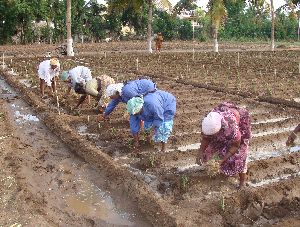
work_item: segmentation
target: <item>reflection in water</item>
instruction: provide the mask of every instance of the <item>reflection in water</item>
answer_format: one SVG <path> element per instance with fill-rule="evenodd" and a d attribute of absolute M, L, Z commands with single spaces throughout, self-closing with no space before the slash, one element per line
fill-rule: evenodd
<path fill-rule="evenodd" d="M 66 204 L 70 207 L 72 211 L 80 214 L 85 215 L 95 220 L 99 219 L 109 224 L 118 225 L 134 226 L 133 222 L 129 221 L 130 216 L 128 213 L 119 211 L 115 206 L 112 198 L 107 194 L 109 193 L 104 192 L 94 184 L 90 184 L 85 180 L 78 178 L 78 184 L 76 184 L 81 186 L 79 186 L 77 195 L 69 195 L 66 199 Z"/>
<path fill-rule="evenodd" d="M 40 120 L 37 117 L 30 114 L 24 114 L 19 111 L 15 111 L 16 122 L 20 123 L 28 121 L 34 121 L 36 122 Z"/>
<path fill-rule="evenodd" d="M 22 137 L 22 140 L 27 140 L 31 142 L 35 150 L 42 150 L 47 149 L 47 161 L 44 163 L 51 163 L 55 161 L 63 159 L 59 169 L 59 173 L 54 170 L 50 177 L 57 180 L 51 182 L 51 186 L 56 189 L 49 188 L 49 190 L 58 190 L 57 193 L 61 193 L 62 201 L 56 201 L 57 197 L 52 201 L 52 197 L 48 198 L 51 202 L 57 203 L 55 207 L 65 213 L 66 206 L 73 213 L 81 215 L 85 218 L 88 217 L 93 220 L 98 221 L 103 226 L 150 226 L 143 216 L 136 208 L 136 204 L 129 200 L 128 198 L 113 191 L 109 192 L 100 189 L 99 187 L 103 188 L 102 183 L 105 179 L 98 170 L 93 169 L 86 163 L 81 160 L 70 155 L 68 150 L 58 141 L 56 142 L 57 138 L 50 134 L 49 132 L 36 116 L 34 116 L 32 110 L 23 101 L 16 97 L 17 93 L 8 86 L 0 76 L 0 98 L 11 99 L 9 107 L 9 111 L 14 123 L 18 123 Z M 63 185 L 69 182 L 74 186 L 65 191 Z M 61 191 L 55 181 L 62 181 Z M 81 132 L 86 131 L 87 127 L 82 125 Z M 78 168 L 76 163 L 85 168 Z M 2 139 L 9 137 L 11 135 L 5 135 Z M 71 215 L 67 211 L 66 215 Z"/>

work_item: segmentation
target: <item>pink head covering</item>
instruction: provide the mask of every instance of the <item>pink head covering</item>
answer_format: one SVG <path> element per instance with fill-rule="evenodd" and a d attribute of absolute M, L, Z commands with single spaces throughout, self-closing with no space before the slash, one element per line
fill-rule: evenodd
<path fill-rule="evenodd" d="M 211 112 L 203 119 L 202 124 L 202 131 L 204 135 L 213 135 L 220 131 L 221 127 L 222 117 L 223 119 L 222 115 L 216 112 Z"/>

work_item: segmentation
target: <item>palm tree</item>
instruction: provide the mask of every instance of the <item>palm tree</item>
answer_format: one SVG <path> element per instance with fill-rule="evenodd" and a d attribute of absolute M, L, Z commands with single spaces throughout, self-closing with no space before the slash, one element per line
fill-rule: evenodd
<path fill-rule="evenodd" d="M 300 0 L 286 0 L 286 4 L 280 7 L 283 8 L 288 8 L 290 10 L 289 17 L 290 18 L 295 18 L 298 22 L 299 20 L 298 33 L 297 31 L 298 35 L 298 40 L 299 42 L 300 33 L 299 28 L 300 30 L 300 15 L 299 13 L 300 11 L 297 12 L 296 9 L 300 7 Z"/>
<path fill-rule="evenodd" d="M 151 0 L 147 0 L 147 2 L 149 9 L 148 14 L 148 18 L 147 35 L 147 44 L 149 53 L 152 53 L 152 43 L 151 45 L 152 37 L 152 29 L 153 13 L 153 1 Z"/>
<path fill-rule="evenodd" d="M 71 31 L 71 0 L 67 0 L 67 4 L 66 19 L 67 35 L 67 56 L 74 56 L 73 45 L 73 41 Z"/>
<path fill-rule="evenodd" d="M 226 17 L 227 15 L 227 11 L 223 0 L 209 0 L 208 5 L 208 15 L 210 16 L 211 20 L 212 27 L 213 45 L 214 43 L 213 50 L 214 52 L 218 52 L 218 31 L 222 23 Z"/>
<path fill-rule="evenodd" d="M 147 36 L 147 48 L 150 53 L 152 53 L 152 47 L 151 43 L 152 39 L 152 31 L 153 11 L 153 6 L 156 5 L 162 6 L 165 8 L 171 8 L 171 4 L 170 1 L 166 0 L 110 0 L 110 7 L 116 10 L 121 10 L 126 8 L 131 5 L 136 12 L 140 12 L 145 4 L 147 4 L 148 8 L 148 17 Z"/>

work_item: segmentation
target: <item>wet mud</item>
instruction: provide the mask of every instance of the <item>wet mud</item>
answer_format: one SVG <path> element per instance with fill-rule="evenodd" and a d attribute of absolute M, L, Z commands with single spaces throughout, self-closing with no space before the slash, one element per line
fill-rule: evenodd
<path fill-rule="evenodd" d="M 95 73 L 107 73 L 118 81 L 137 78 L 145 74 L 156 82 L 158 88 L 169 91 L 176 96 L 178 107 L 174 124 L 174 130 L 170 139 L 166 153 L 158 153 L 158 147 L 147 144 L 142 136 L 142 149 L 138 151 L 134 150 L 129 130 L 128 117 L 124 112 L 125 107 L 121 105 L 111 114 L 109 123 L 97 122 L 96 112 L 92 110 L 91 104 L 84 103 L 79 112 L 71 109 L 79 96 L 73 95 L 66 99 L 62 98 L 65 91 L 64 85 L 59 82 L 58 89 L 61 116 L 59 114 L 53 97 L 43 101 L 39 95 L 34 67 L 43 58 L 33 58 L 29 61 L 21 58 L 15 58 L 11 62 L 15 75 L 10 68 L 3 74 L 5 79 L 21 93 L 23 98 L 35 108 L 43 122 L 76 153 L 97 169 L 110 181 L 109 186 L 116 187 L 137 203 L 138 208 L 154 226 L 171 226 L 175 225 L 194 226 L 270 225 L 284 223 L 299 223 L 299 180 L 300 164 L 299 147 L 286 148 L 285 142 L 289 133 L 299 122 L 299 105 L 293 100 L 299 97 L 297 83 L 292 83 L 283 76 L 290 73 L 291 78 L 299 79 L 296 60 L 292 60 L 299 52 L 287 51 L 285 52 L 244 52 L 240 54 L 240 61 L 238 67 L 236 61 L 237 53 L 227 53 L 216 55 L 209 53 L 196 53 L 194 62 L 190 60 L 190 54 L 162 54 L 158 56 L 152 56 L 145 54 L 111 54 L 104 57 L 84 56 L 80 58 L 62 59 L 63 68 L 67 68 L 83 62 L 89 65 Z M 204 167 L 194 164 L 200 143 L 200 121 L 214 106 L 224 101 L 231 101 L 250 110 L 252 118 L 252 139 L 249 152 L 249 170 L 247 174 L 247 187 L 239 192 L 236 188 L 237 178 L 227 178 L 220 175 L 209 177 Z M 86 203 L 72 197 L 67 200 L 69 205 L 79 212 L 85 213 L 80 207 L 85 207 Z M 140 69 L 136 72 L 135 64 L 137 56 L 141 63 Z M 283 213 L 276 213 L 276 207 L 283 206 Z M 281 84 L 279 88 L 273 86 L 274 82 Z M 267 83 L 272 89 L 267 89 L 263 83 Z M 258 80 L 255 84 L 251 84 L 251 80 Z M 261 65 L 262 59 L 266 61 L 265 65 Z M 259 77 L 260 71 L 263 71 L 263 77 Z M 97 208 L 93 214 L 99 214 Z M 274 67 L 278 69 L 274 75 Z M 25 65 L 28 72 L 24 73 Z M 27 87 L 28 80 L 31 85 Z"/>

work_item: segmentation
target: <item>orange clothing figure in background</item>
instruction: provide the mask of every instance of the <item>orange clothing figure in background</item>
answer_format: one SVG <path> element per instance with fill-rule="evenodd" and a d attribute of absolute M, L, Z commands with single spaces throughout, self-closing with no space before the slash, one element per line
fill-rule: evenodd
<path fill-rule="evenodd" d="M 158 34 L 157 32 L 157 37 L 155 39 L 156 53 L 160 53 L 162 45 L 163 39 L 162 33 L 160 31 Z"/>

